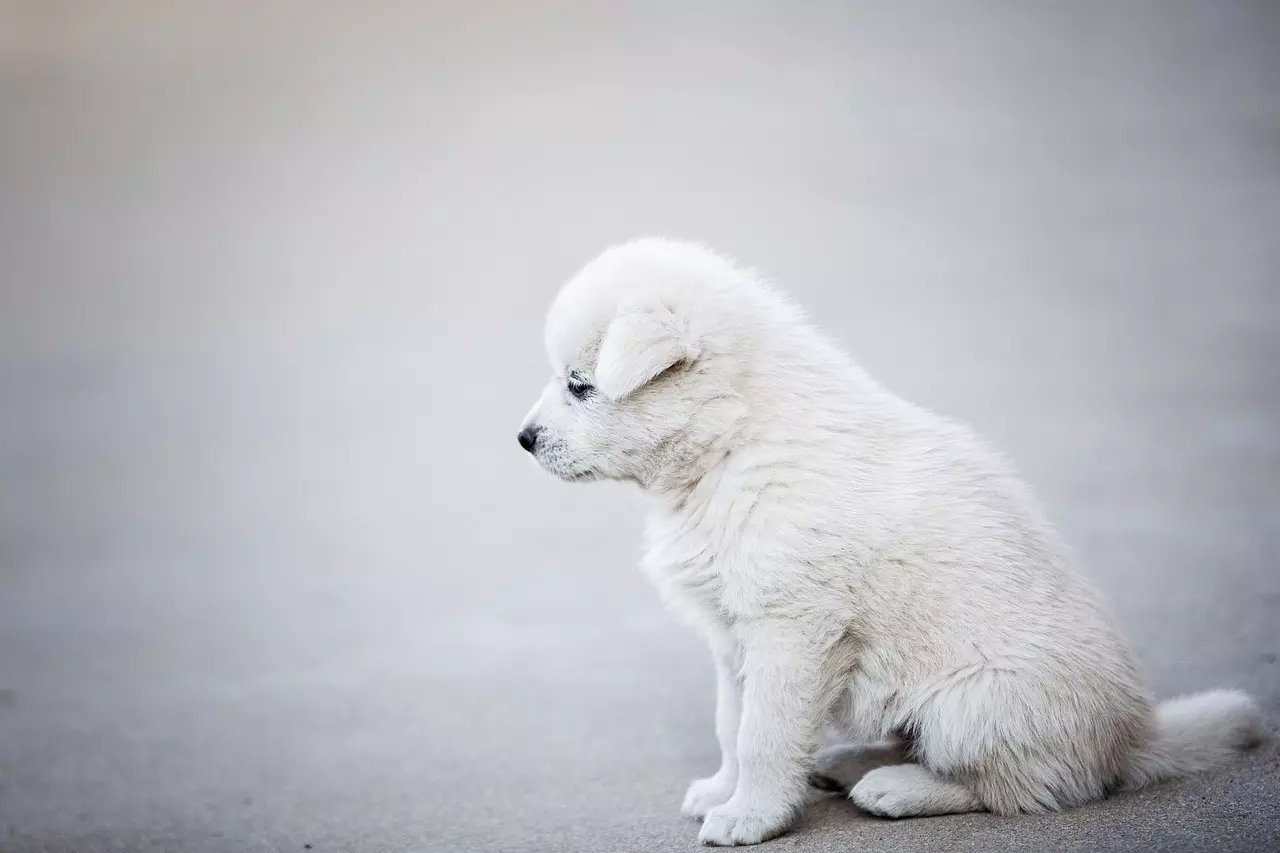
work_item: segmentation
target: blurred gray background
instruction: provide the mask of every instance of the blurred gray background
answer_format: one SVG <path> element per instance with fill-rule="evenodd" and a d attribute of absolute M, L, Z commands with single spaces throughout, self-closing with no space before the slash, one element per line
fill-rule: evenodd
<path fill-rule="evenodd" d="M 1280 717 L 1280 10 L 1275 2 L 500 3 L 0 1 L 0 851 L 503 851 L 694 850 L 697 825 L 676 814 L 687 781 L 716 768 L 711 667 L 695 638 L 667 616 L 634 567 L 641 515 L 629 488 L 553 483 L 518 449 L 514 432 L 545 378 L 541 314 L 560 282 L 606 243 L 653 232 L 705 240 L 770 273 L 891 389 L 970 423 L 1014 457 L 1113 604 L 1158 695 L 1214 686 L 1243 686 Z M 955 817 L 894 823 L 867 818 L 845 801 L 823 801 L 773 850 L 1273 849 L 1280 826 L 1280 760 L 1269 746 L 1231 770 L 1046 818 Z"/>

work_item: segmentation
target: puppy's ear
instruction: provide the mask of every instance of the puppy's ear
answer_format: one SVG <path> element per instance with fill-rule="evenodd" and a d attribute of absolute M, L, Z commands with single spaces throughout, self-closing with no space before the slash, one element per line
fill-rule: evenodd
<path fill-rule="evenodd" d="M 697 352 L 685 339 L 669 310 L 622 312 L 611 322 L 603 337 L 595 371 L 595 385 L 612 400 L 622 399 L 677 363 L 694 359 Z"/>

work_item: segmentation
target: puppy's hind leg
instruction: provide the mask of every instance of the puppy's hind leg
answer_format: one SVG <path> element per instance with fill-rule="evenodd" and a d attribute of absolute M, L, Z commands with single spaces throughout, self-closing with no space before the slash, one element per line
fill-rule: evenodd
<path fill-rule="evenodd" d="M 854 786 L 849 795 L 856 805 L 875 815 L 892 818 L 953 814 L 983 810 L 984 806 L 972 791 L 960 783 L 939 776 L 919 764 L 899 764 L 871 770 Z"/>
<path fill-rule="evenodd" d="M 814 754 L 813 768 L 809 776 L 809 785 L 822 791 L 848 793 L 853 786 L 870 771 L 885 766 L 903 764 L 910 760 L 906 744 L 896 741 L 883 741 L 874 743 L 840 743 L 822 748 Z"/>

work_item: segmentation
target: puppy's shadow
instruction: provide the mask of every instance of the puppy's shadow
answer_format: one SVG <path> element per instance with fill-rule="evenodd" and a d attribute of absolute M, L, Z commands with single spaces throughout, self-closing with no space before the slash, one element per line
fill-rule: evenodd
<path fill-rule="evenodd" d="M 830 745 L 819 750 L 814 757 L 814 766 L 809 778 L 810 785 L 821 791 L 847 794 L 868 771 L 881 767 L 911 762 L 906 744 L 901 742 L 882 742 L 878 743 L 845 743 Z"/>

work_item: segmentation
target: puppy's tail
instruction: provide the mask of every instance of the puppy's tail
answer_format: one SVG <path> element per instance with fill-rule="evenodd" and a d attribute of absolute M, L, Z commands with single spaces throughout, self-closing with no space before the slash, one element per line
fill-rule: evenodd
<path fill-rule="evenodd" d="M 1263 727 L 1261 712 L 1252 698 L 1239 690 L 1214 690 L 1181 697 L 1160 703 L 1155 712 L 1155 738 L 1150 744 L 1134 753 L 1122 776 L 1124 788 L 1134 789 L 1162 780 L 1180 777 L 1225 765 L 1239 752 L 1256 746 L 1261 742 Z"/>

